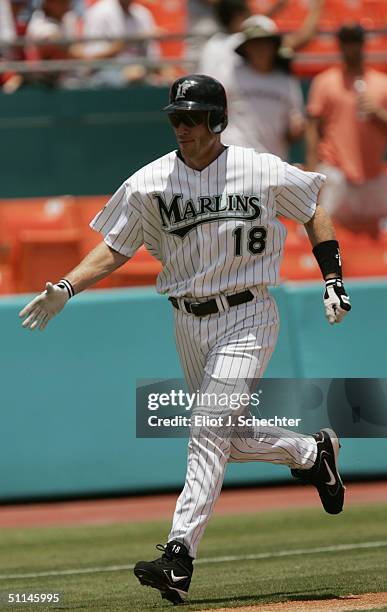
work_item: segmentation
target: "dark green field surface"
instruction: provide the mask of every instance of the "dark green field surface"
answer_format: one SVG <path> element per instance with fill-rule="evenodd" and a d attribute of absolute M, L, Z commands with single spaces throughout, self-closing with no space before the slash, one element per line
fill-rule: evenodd
<path fill-rule="evenodd" d="M 236 516 L 213 517 L 203 538 L 190 592 L 190 603 L 182 608 L 185 612 L 218 607 L 232 607 L 290 600 L 325 599 L 340 595 L 387 591 L 387 505 L 352 506 L 339 516 L 330 516 L 318 509 L 278 511 Z M 156 543 L 165 543 L 170 523 L 161 522 L 53 528 L 3 529 L 0 533 L 0 610 L 37 610 L 128 611 L 132 612 L 177 609 L 163 601 L 157 591 L 140 585 L 130 569 L 137 560 L 156 558 L 160 554 L 154 547 Z M 61 593 L 61 603 L 49 605 L 7 605 L 6 594 L 11 593 Z M 46 573 L 60 572 L 56 575 L 14 578 L 15 575 Z M 226 560 L 231 556 L 239 559 Z"/>

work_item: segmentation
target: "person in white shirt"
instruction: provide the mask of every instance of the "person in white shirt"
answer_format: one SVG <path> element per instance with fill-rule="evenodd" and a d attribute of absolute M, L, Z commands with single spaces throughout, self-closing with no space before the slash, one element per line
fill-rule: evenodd
<path fill-rule="evenodd" d="M 133 36 L 144 36 L 145 40 L 134 43 L 127 43 L 122 41 L 106 42 L 102 41 L 90 42 L 83 46 L 83 56 L 92 59 L 126 58 L 130 61 L 137 57 L 145 57 L 149 59 L 158 59 L 160 55 L 159 44 L 145 39 L 157 33 L 157 27 L 150 11 L 145 7 L 130 0 L 99 0 L 86 10 L 84 21 L 84 37 L 100 37 L 123 38 Z M 108 68 L 98 72 L 100 82 L 121 85 L 128 81 L 141 80 L 146 74 L 146 69 L 140 62 L 123 68 Z"/>
<path fill-rule="evenodd" d="M 242 22 L 250 15 L 249 0 L 187 0 L 188 16 L 188 32 L 196 37 L 188 39 L 186 46 L 186 57 L 193 61 L 199 68 L 205 57 L 212 58 L 214 62 L 223 60 L 223 43 L 229 35 L 240 31 Z M 276 0 L 270 7 L 265 6 L 258 12 L 270 16 L 277 14 L 290 0 Z M 202 36 L 211 36 L 203 48 Z"/>
<path fill-rule="evenodd" d="M 311 4 L 309 13 L 300 29 L 282 36 L 274 21 L 267 16 L 261 15 L 250 16 L 242 24 L 242 31 L 233 35 L 225 34 L 211 45 L 204 49 L 199 67 L 199 72 L 215 77 L 225 86 L 229 101 L 229 124 L 223 135 L 223 142 L 253 148 L 260 152 L 269 152 L 287 160 L 290 144 L 301 138 L 304 132 L 303 100 L 301 88 L 297 80 L 290 74 L 288 58 L 291 58 L 294 51 L 306 45 L 315 34 L 324 0 L 314 0 Z M 220 5 L 236 5 L 239 0 L 220 0 Z"/>
<path fill-rule="evenodd" d="M 0 0 L 0 56 L 2 52 L 1 44 L 4 43 L 8 44 L 14 40 L 16 36 L 16 31 L 13 18 L 10 4 L 9 0 Z"/>
<path fill-rule="evenodd" d="M 75 39 L 79 34 L 77 14 L 71 10 L 71 0 L 44 0 L 40 8 L 34 11 L 26 30 L 27 54 L 30 58 L 42 60 L 63 60 L 72 58 L 71 43 L 67 45 L 57 44 L 59 39 Z M 47 73 L 35 73 L 31 78 L 44 84 L 52 86 L 71 87 L 77 83 L 77 73 L 73 71 L 56 72 Z M 41 44 L 34 46 L 34 42 L 45 43 Z"/>
<path fill-rule="evenodd" d="M 34 11 L 27 28 L 26 35 L 29 40 L 38 41 L 48 40 L 47 48 L 41 46 L 39 53 L 42 59 L 58 59 L 66 58 L 68 55 L 66 47 L 61 47 L 50 44 L 56 39 L 69 38 L 75 38 L 77 35 L 77 16 L 71 9 L 71 0 L 44 0 L 40 9 Z"/>
<path fill-rule="evenodd" d="M 245 20 L 243 32 L 228 39 L 225 54 L 228 60 L 218 64 L 215 76 L 224 86 L 228 94 L 229 106 L 229 124 L 223 135 L 223 143 L 250 147 L 260 152 L 272 153 L 283 159 L 287 159 L 289 145 L 303 135 L 304 125 L 302 92 L 298 81 L 292 76 L 276 67 L 276 57 L 282 41 L 276 25 L 269 17 L 255 15 Z"/>
<path fill-rule="evenodd" d="M 198 72 L 209 75 L 214 74 L 217 70 L 218 65 L 224 61 L 225 48 L 231 35 L 240 32 L 243 23 L 250 15 L 250 11 L 246 0 L 221 0 L 214 5 L 214 14 L 221 29 L 212 36 L 211 36 L 202 49 L 198 63 Z"/>

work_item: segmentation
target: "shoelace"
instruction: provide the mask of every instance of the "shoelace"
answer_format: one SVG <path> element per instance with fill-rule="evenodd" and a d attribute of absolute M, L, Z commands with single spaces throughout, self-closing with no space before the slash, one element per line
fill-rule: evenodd
<path fill-rule="evenodd" d="M 170 553 L 168 551 L 167 547 L 161 544 L 157 544 L 156 547 L 156 549 L 162 552 L 163 552 L 162 558 L 164 558 L 168 560 L 172 560 L 173 559 L 173 555 Z"/>
<path fill-rule="evenodd" d="M 184 567 L 188 566 L 189 569 L 189 563 L 187 560 L 178 557 L 171 552 L 168 551 L 168 547 L 161 544 L 157 544 L 156 549 L 162 552 L 163 552 L 163 554 L 161 558 L 154 561 L 162 563 L 162 560 L 172 561 L 176 561 L 180 566 Z M 188 559 L 190 559 L 189 556 Z M 191 569 L 192 571 L 192 566 Z"/>

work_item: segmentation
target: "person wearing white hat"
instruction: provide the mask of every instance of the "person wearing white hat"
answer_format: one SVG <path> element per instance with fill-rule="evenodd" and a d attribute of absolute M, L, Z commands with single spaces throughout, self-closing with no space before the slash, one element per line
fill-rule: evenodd
<path fill-rule="evenodd" d="M 298 31 L 282 36 L 273 20 L 265 15 L 252 15 L 243 22 L 241 32 L 228 37 L 224 44 L 222 60 L 212 64 L 210 69 L 206 71 L 206 61 L 202 62 L 202 72 L 218 79 L 225 87 L 229 102 L 229 124 L 223 135 L 223 143 L 254 148 L 258 151 L 272 153 L 286 160 L 288 156 L 289 146 L 303 136 L 304 130 L 303 97 L 299 82 L 283 66 L 295 50 L 305 45 L 314 35 L 324 0 L 315 0 L 310 12 L 302 27 Z"/>

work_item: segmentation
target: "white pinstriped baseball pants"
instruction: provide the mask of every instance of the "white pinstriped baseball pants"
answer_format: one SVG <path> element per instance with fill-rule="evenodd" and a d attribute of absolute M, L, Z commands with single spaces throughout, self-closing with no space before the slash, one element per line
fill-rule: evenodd
<path fill-rule="evenodd" d="M 277 306 L 265 287 L 254 288 L 256 296 L 253 301 L 230 308 L 220 313 L 200 318 L 174 308 L 176 344 L 190 392 L 226 394 L 235 393 L 252 393 L 264 372 L 276 345 L 279 323 Z M 191 557 L 195 557 L 199 543 L 222 487 L 227 462 L 263 461 L 288 465 L 292 468 L 311 468 L 316 458 L 316 444 L 313 437 L 274 427 L 263 427 L 251 429 L 248 437 L 231 435 L 231 427 L 219 429 L 203 425 L 191 432 L 188 447 L 187 470 L 185 484 L 177 502 L 168 541 L 175 539 L 185 544 Z M 230 412 L 229 408 L 201 406 L 196 405 L 191 413 L 227 416 Z"/>

